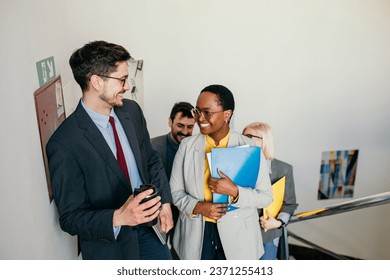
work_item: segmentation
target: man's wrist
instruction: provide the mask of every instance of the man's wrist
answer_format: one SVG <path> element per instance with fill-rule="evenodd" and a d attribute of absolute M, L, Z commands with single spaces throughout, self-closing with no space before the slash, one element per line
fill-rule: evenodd
<path fill-rule="evenodd" d="M 114 228 L 116 226 L 121 226 L 120 212 L 120 209 L 116 209 L 113 214 L 113 224 Z"/>

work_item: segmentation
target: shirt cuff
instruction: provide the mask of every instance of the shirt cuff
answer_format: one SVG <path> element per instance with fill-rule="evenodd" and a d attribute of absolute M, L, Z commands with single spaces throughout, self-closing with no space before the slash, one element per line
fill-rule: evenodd
<path fill-rule="evenodd" d="M 121 226 L 113 226 L 113 230 L 115 239 L 117 239 L 118 234 L 119 235 L 121 228 Z"/>

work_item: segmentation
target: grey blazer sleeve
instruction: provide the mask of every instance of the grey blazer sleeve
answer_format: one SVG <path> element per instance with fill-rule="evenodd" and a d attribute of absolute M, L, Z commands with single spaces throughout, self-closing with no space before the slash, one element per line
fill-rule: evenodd
<path fill-rule="evenodd" d="M 194 159 L 195 152 L 190 152 L 192 144 L 188 144 L 188 139 L 184 139 L 181 143 L 174 159 L 170 181 L 173 202 L 179 210 L 189 216 L 191 216 L 197 202 L 203 201 L 203 182 L 196 178 L 196 174 L 203 173 L 204 164 Z M 197 169 L 197 172 L 193 171 Z M 196 183 L 199 182 L 199 185 Z"/>

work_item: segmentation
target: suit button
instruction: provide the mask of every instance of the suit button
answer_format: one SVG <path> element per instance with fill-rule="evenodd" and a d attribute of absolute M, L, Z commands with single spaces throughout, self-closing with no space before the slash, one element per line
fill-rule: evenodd
<path fill-rule="evenodd" d="M 234 213 L 234 217 L 236 218 L 240 215 L 238 213 Z"/>

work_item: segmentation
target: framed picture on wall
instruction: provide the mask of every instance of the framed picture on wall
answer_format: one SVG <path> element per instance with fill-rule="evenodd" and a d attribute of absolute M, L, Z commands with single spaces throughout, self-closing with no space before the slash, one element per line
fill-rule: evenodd
<path fill-rule="evenodd" d="M 359 150 L 339 150 L 337 151 L 327 151 L 322 153 L 320 172 L 320 177 L 318 189 L 318 199 L 347 198 L 353 198 L 354 187 L 357 169 L 357 165 Z"/>

